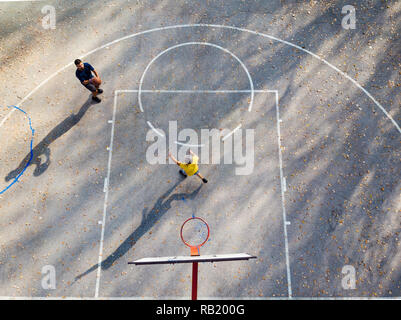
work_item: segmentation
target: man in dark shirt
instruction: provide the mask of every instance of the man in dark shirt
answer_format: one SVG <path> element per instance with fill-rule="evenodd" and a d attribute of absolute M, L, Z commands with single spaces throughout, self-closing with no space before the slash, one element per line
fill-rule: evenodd
<path fill-rule="evenodd" d="M 102 94 L 103 90 L 99 88 L 99 87 L 102 82 L 96 70 L 88 63 L 83 63 L 80 59 L 76 59 L 75 64 L 77 68 L 76 72 L 76 76 L 85 87 L 92 92 L 92 100 L 93 100 L 97 102 L 101 102 L 101 99 L 97 98 L 97 94 Z M 92 71 L 95 75 L 95 78 L 92 74 Z"/>

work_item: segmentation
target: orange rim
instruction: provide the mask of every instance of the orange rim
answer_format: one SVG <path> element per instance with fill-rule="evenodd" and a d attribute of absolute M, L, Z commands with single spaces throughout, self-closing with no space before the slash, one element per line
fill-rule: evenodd
<path fill-rule="evenodd" d="M 210 234 L 210 230 L 208 225 L 204 219 L 197 217 L 192 217 L 184 221 L 184 222 L 181 227 L 180 234 L 182 242 L 187 246 L 191 248 L 191 254 L 197 252 L 199 255 L 199 248 L 205 244 L 209 238 Z M 191 220 L 193 220 L 196 219 L 201 221 L 206 225 L 207 229 L 207 236 L 205 240 L 199 245 L 195 246 L 191 245 L 184 240 L 183 235 L 183 228 L 186 223 Z"/>

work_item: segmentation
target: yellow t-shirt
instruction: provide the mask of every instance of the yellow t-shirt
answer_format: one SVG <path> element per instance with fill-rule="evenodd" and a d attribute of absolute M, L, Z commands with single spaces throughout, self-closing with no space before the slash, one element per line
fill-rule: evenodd
<path fill-rule="evenodd" d="M 188 176 L 191 176 L 195 174 L 198 170 L 198 163 L 199 157 L 195 156 L 192 157 L 192 162 L 191 164 L 181 163 L 179 165 L 185 172 Z"/>

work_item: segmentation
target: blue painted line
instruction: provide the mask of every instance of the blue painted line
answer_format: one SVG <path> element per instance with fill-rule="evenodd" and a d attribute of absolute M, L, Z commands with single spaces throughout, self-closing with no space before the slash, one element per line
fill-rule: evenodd
<path fill-rule="evenodd" d="M 29 160 L 20 174 L 17 175 L 14 179 L 7 187 L 0 191 L 0 195 L 7 191 L 9 189 L 17 182 L 19 182 L 18 180 L 23 174 L 27 168 L 30 164 L 33 158 L 33 146 L 34 134 L 35 130 L 32 127 L 32 123 L 31 119 L 27 113 L 23 110 L 20 108 L 16 106 L 10 106 L 7 108 L 14 108 L 25 114 L 28 118 L 29 126 L 31 130 L 32 134 L 31 140 L 30 143 L 30 158 Z"/>

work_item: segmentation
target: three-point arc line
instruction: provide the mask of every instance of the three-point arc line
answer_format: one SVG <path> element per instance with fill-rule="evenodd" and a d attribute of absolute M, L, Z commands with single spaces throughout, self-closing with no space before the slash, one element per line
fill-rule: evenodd
<path fill-rule="evenodd" d="M 400 134 L 401 132 L 401 128 L 391 116 L 375 98 L 355 80 L 339 69 L 321 57 L 308 50 L 290 42 L 270 35 L 249 29 L 226 25 L 206 24 L 185 24 L 181 25 L 177 25 L 154 28 L 125 36 L 112 41 L 94 49 L 79 57 L 81 59 L 82 59 L 98 51 L 109 47 L 120 42 L 137 36 L 160 31 L 183 28 L 189 28 L 202 27 L 222 29 L 228 29 L 252 34 L 264 37 L 293 47 L 312 56 L 330 67 L 349 80 L 369 97 L 391 121 L 397 129 Z M 40 88 L 61 72 L 74 64 L 71 62 L 58 70 L 49 77 L 43 81 L 21 100 L 17 107 L 24 102 Z M 4 123 L 15 110 L 14 108 L 6 115 L 0 123 L 0 128 Z"/>

